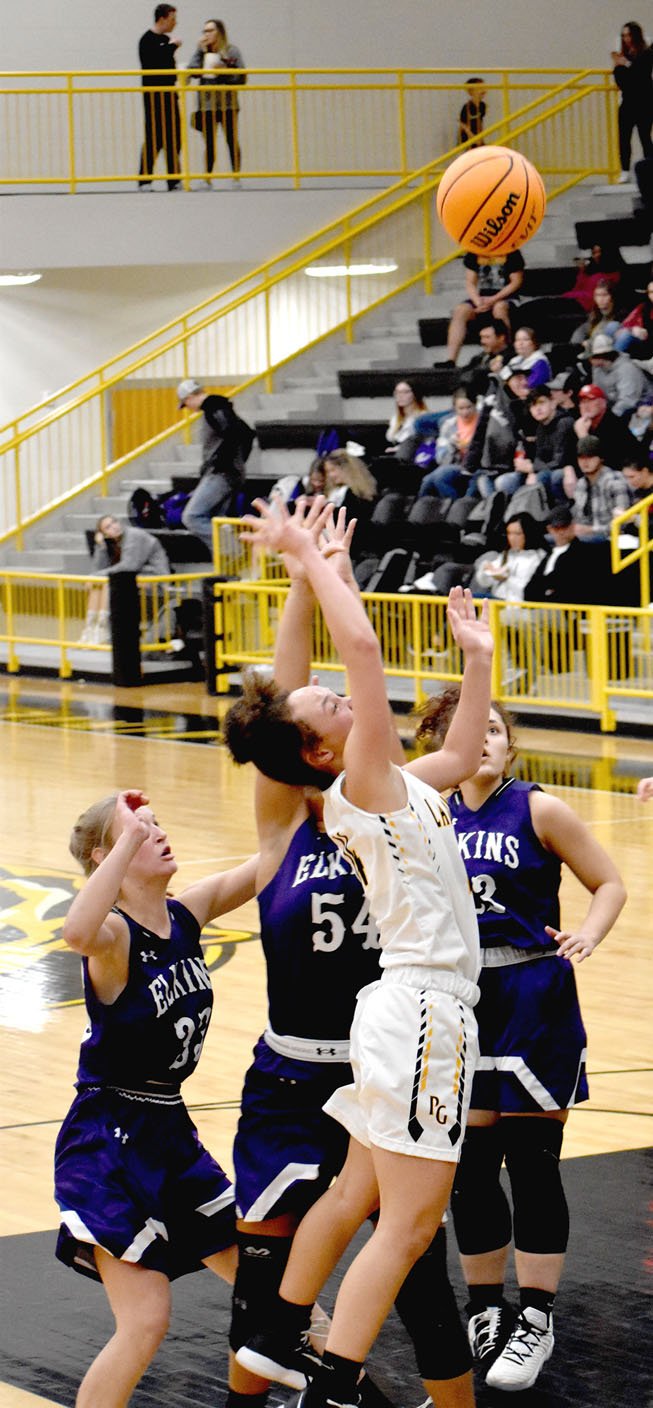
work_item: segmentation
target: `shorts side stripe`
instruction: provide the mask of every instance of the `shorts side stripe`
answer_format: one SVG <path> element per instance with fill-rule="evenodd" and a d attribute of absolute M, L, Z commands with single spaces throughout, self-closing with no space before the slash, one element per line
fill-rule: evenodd
<path fill-rule="evenodd" d="M 423 1127 L 417 1116 L 418 1098 L 422 1080 L 422 1069 L 424 1058 L 427 1027 L 428 1022 L 426 1004 L 424 993 L 419 992 L 420 1008 L 420 1022 L 416 1058 L 407 1128 L 412 1139 L 417 1143 L 424 1131 Z"/>
<path fill-rule="evenodd" d="M 522 1057 L 502 1056 L 480 1056 L 477 1066 L 477 1071 L 498 1071 L 509 1072 L 513 1073 L 535 1101 L 543 1110 L 558 1110 L 562 1108 L 553 1098 L 550 1093 L 531 1071 Z"/>

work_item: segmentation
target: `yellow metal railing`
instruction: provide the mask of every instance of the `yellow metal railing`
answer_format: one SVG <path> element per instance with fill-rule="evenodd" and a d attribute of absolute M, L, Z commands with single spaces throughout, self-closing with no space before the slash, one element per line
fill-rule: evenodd
<path fill-rule="evenodd" d="M 328 178 L 378 177 L 386 180 L 405 175 L 428 162 L 434 150 L 448 149 L 456 129 L 466 74 L 464 69 L 262 69 L 247 70 L 247 84 L 212 88 L 218 107 L 236 94 L 239 107 L 238 132 L 243 154 L 243 173 L 249 181 L 286 180 L 296 186 Z M 198 110 L 200 73 L 180 70 L 175 90 L 167 86 L 141 88 L 140 71 L 0 72 L 0 115 L 4 137 L 0 182 L 5 188 L 76 191 L 133 184 L 138 178 L 144 134 L 144 103 L 169 106 L 175 127 L 174 143 L 179 149 L 179 176 L 186 186 L 205 177 L 204 143 L 191 119 Z M 512 111 L 565 81 L 570 89 L 578 79 L 575 69 L 484 69 L 489 123 L 499 116 L 506 122 Z M 586 72 L 606 93 L 614 111 L 617 96 L 609 73 L 597 68 Z M 222 140 L 217 138 L 216 182 L 232 177 Z M 607 170 L 616 177 L 619 163 L 612 143 Z M 158 175 L 166 175 L 160 157 Z"/>
<path fill-rule="evenodd" d="M 526 607 L 491 601 L 490 614 L 496 645 L 492 695 L 513 707 L 536 707 L 553 714 L 597 716 L 603 731 L 615 729 L 614 698 L 653 700 L 653 660 L 649 646 L 649 613 L 640 608 L 618 610 L 611 607 L 530 604 Z M 363 593 L 363 600 L 380 642 L 390 697 L 417 706 L 423 702 L 434 683 L 460 680 L 463 660 L 448 631 L 445 598 Z M 214 587 L 216 616 L 215 683 L 218 693 L 229 689 L 229 676 L 251 665 L 271 664 L 275 636 L 288 588 L 286 582 L 222 582 Z M 320 613 L 316 613 L 312 649 L 313 668 L 334 673 L 337 688 L 344 684 L 343 671 Z"/>
<path fill-rule="evenodd" d="M 106 655 L 111 649 L 110 644 L 81 644 L 79 639 L 85 622 L 89 586 L 100 586 L 107 578 L 71 574 L 59 575 L 35 572 L 0 570 L 0 659 L 10 675 L 32 664 L 58 669 L 60 678 L 70 678 L 74 669 L 88 665 L 89 654 Z M 207 572 L 156 577 L 143 576 L 137 579 L 140 607 L 140 650 L 142 655 L 169 650 L 177 635 L 176 609 L 183 601 L 201 594 L 202 583 L 211 574 Z"/>
<path fill-rule="evenodd" d="M 650 515 L 653 511 L 653 493 L 633 505 L 613 519 L 611 526 L 611 555 L 612 571 L 616 574 L 639 561 L 640 567 L 640 604 L 644 607 L 650 603 L 650 566 L 653 544 L 650 539 Z M 637 520 L 637 536 L 632 539 L 633 545 L 630 550 L 624 549 L 621 542 L 622 525 Z"/>
<path fill-rule="evenodd" d="M 398 294 L 421 284 L 430 293 L 436 272 L 457 256 L 436 217 L 434 195 L 445 168 L 461 148 L 457 146 L 227 288 L 0 429 L 0 543 L 13 539 L 21 547 L 24 528 L 38 521 L 50 507 L 70 501 L 80 490 L 95 485 L 105 494 L 108 476 L 141 453 L 188 429 L 188 419 L 179 423 L 173 387 L 186 375 L 240 393 L 255 387 L 272 391 L 274 375 L 300 353 L 338 332 L 351 341 L 357 321 Z M 541 92 L 510 116 L 486 127 L 486 137 L 518 146 L 543 172 L 550 199 L 592 174 L 609 171 L 613 106 L 604 83 L 583 72 Z M 307 270 L 324 265 L 345 267 L 345 277 L 307 278 Z M 363 263 L 371 273 L 363 279 L 352 271 Z M 130 395 L 138 410 L 125 409 Z"/>

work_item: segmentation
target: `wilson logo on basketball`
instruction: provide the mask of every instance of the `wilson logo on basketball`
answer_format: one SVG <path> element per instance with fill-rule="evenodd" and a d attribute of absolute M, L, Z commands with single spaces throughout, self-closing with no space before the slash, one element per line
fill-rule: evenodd
<path fill-rule="evenodd" d="M 518 205 L 520 198 L 519 193 L 511 192 L 502 207 L 500 212 L 495 216 L 487 217 L 484 227 L 474 235 L 471 241 L 476 248 L 486 249 L 492 245 L 496 237 L 504 227 L 513 211 Z"/>

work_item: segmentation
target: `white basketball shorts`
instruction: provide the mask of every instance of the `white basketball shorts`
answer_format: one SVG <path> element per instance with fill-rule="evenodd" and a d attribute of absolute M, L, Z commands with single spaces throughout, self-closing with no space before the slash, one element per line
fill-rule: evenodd
<path fill-rule="evenodd" d="M 373 1146 L 404 1154 L 456 1163 L 459 1159 L 468 1111 L 472 1080 L 478 1056 L 477 1026 L 472 1008 L 459 997 L 431 986 L 416 986 L 417 981 L 431 982 L 436 976 L 432 970 L 387 969 L 382 980 L 366 987 L 359 994 L 351 1035 L 351 1062 L 355 1083 L 337 1089 L 325 1105 L 325 1111 L 342 1124 L 354 1138 L 367 1147 Z"/>

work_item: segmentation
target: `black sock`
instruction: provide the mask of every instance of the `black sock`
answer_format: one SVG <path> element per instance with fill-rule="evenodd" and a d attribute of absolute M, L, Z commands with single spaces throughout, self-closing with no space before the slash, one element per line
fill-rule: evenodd
<path fill-rule="evenodd" d="M 523 1312 L 527 1307 L 531 1307 L 540 1311 L 548 1316 L 552 1313 L 556 1293 L 536 1288 L 528 1287 L 520 1288 L 520 1307 Z"/>
<path fill-rule="evenodd" d="M 346 1405 L 354 1405 L 358 1403 L 358 1392 L 357 1385 L 363 1361 L 355 1361 L 343 1357 L 331 1351 L 325 1350 L 321 1367 L 306 1392 L 304 1399 L 305 1408 L 318 1408 L 326 1402 L 327 1395 L 330 1403 Z"/>
<path fill-rule="evenodd" d="M 312 1305 L 300 1305 L 290 1302 L 279 1296 L 275 1307 L 273 1325 L 274 1331 L 280 1335 L 283 1340 L 293 1343 L 306 1331 L 310 1328 Z"/>
<path fill-rule="evenodd" d="M 227 1397 L 225 1404 L 225 1408 L 265 1408 L 267 1397 L 267 1390 L 260 1394 L 248 1395 L 238 1392 L 230 1388 Z"/>
<path fill-rule="evenodd" d="M 484 1284 L 472 1285 L 468 1287 L 469 1302 L 466 1308 L 471 1317 L 490 1306 L 501 1306 L 503 1302 L 503 1283 Z"/>

